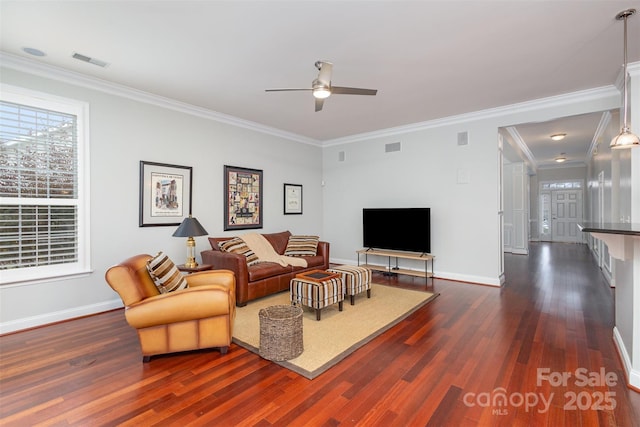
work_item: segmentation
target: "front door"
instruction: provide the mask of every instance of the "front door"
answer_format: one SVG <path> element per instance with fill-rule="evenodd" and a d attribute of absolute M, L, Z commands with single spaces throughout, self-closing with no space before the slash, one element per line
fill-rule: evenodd
<path fill-rule="evenodd" d="M 582 190 L 551 190 L 552 200 L 551 212 L 552 214 L 552 241 L 557 242 L 565 242 L 582 243 L 582 234 L 578 229 L 577 224 L 582 221 Z"/>

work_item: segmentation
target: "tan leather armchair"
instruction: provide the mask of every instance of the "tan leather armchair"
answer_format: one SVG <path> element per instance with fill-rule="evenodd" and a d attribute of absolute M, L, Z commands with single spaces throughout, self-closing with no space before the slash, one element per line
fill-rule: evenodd
<path fill-rule="evenodd" d="M 129 325 L 137 329 L 142 350 L 144 362 L 148 362 L 153 355 L 216 347 L 225 355 L 231 343 L 235 316 L 235 277 L 232 271 L 224 270 L 216 270 L 194 273 L 186 276 L 189 288 L 165 294 L 159 292 L 146 268 L 150 255 L 143 254 L 134 256 L 109 269 L 105 276 L 107 282 L 120 296 L 125 306 L 125 316 Z"/>

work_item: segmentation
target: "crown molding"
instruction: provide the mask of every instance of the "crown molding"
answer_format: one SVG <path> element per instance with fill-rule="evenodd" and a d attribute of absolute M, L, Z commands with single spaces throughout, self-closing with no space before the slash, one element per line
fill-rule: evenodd
<path fill-rule="evenodd" d="M 585 162 L 578 160 L 569 160 L 567 161 L 562 163 L 550 164 L 540 165 L 537 170 L 544 170 L 549 169 L 556 170 L 561 168 L 586 167 L 588 166 Z"/>
<path fill-rule="evenodd" d="M 611 96 L 620 95 L 614 84 L 601 87 L 524 102 L 489 109 L 422 122 L 365 133 L 324 141 L 322 146 L 338 145 L 372 139 L 399 135 L 400 134 L 420 131 L 444 126 L 455 125 L 468 122 L 501 117 L 511 114 L 542 110 L 565 105 L 595 100 Z"/>
<path fill-rule="evenodd" d="M 321 142 L 317 140 L 236 117 L 149 93 L 136 89 L 54 66 L 37 61 L 0 51 L 0 65 L 6 68 L 83 87 L 90 89 L 176 111 L 203 118 L 262 133 L 298 142 L 321 147 Z"/>
<path fill-rule="evenodd" d="M 629 76 L 633 77 L 640 76 L 640 62 L 631 63 L 627 64 L 627 72 Z M 621 66 L 616 78 L 614 85 L 620 92 L 623 86 L 623 82 L 622 78 L 623 72 L 623 67 Z"/>
<path fill-rule="evenodd" d="M 533 154 L 520 135 L 516 128 L 512 126 L 505 128 L 510 135 L 520 151 L 526 158 L 530 168 L 534 173 L 538 170 L 538 165 Z"/>
<path fill-rule="evenodd" d="M 636 62 L 634 63 L 630 63 L 627 65 L 627 69 L 628 73 L 632 76 L 636 76 L 640 75 L 640 62 Z"/>
<path fill-rule="evenodd" d="M 602 114 L 602 115 L 595 132 L 591 143 L 586 156 L 585 163 L 587 163 L 597 154 L 598 150 L 598 145 L 600 140 L 604 134 L 612 118 L 611 112 L 607 111 Z"/>
<path fill-rule="evenodd" d="M 396 135 L 467 122 L 499 117 L 509 114 L 539 110 L 579 102 L 584 102 L 618 94 L 622 82 L 620 73 L 615 84 L 587 90 L 498 107 L 484 110 L 375 131 L 322 141 L 314 139 L 207 109 L 160 96 L 79 73 L 0 51 L 0 65 L 7 68 L 87 88 L 173 110 L 246 129 L 294 141 L 316 146 L 325 147 Z M 628 73 L 633 76 L 640 75 L 640 62 L 628 64 Z"/>

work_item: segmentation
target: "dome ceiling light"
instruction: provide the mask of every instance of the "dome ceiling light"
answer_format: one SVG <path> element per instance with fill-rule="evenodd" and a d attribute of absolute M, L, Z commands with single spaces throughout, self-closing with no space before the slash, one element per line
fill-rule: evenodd
<path fill-rule="evenodd" d="M 558 163 L 562 163 L 566 161 L 567 159 L 565 155 L 565 153 L 561 153 L 560 156 L 555 159 L 556 162 Z"/>

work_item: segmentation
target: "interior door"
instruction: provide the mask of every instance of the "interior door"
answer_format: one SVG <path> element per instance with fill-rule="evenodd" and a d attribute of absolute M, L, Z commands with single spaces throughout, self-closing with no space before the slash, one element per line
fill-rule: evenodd
<path fill-rule="evenodd" d="M 582 235 L 577 226 L 582 219 L 582 190 L 555 190 L 551 192 L 552 194 L 552 204 L 551 208 L 552 214 L 552 241 L 557 242 L 567 242 L 578 243 L 582 242 Z"/>

